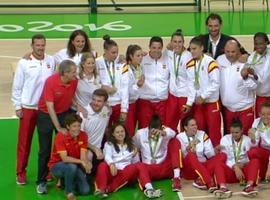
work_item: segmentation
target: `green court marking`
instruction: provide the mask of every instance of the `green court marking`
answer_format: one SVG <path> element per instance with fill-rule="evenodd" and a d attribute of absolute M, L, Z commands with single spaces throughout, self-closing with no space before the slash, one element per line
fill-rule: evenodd
<path fill-rule="evenodd" d="M 207 32 L 204 25 L 208 13 L 174 13 L 138 14 L 126 14 L 121 14 L 33 14 L 29 15 L 13 14 L 14 15 L 6 14 L 0 15 L 0 39 L 30 38 L 35 33 L 43 33 L 49 38 L 67 38 L 72 30 L 83 28 L 90 36 L 96 38 L 101 37 L 105 34 L 109 34 L 113 37 L 150 37 L 154 35 L 166 36 L 170 36 L 172 32 L 179 28 L 183 30 L 185 35 L 191 36 Z M 270 16 L 269 12 L 261 11 L 263 12 L 221 12 L 220 14 L 223 19 L 223 32 L 232 35 L 253 34 L 259 30 L 270 34 L 270 26 L 265 25 L 270 23 Z"/>

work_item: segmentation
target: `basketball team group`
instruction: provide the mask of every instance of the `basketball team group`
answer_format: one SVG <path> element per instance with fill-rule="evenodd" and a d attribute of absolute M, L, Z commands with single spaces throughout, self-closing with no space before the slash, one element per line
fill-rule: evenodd
<path fill-rule="evenodd" d="M 267 34 L 259 31 L 253 35 L 254 52 L 247 52 L 237 39 L 221 33 L 222 19 L 218 14 L 211 13 L 205 21 L 209 33 L 193 37 L 186 46 L 182 30 L 178 29 L 173 32 L 169 44 L 164 44 L 162 37 L 154 36 L 149 40 L 149 49 L 143 49 L 137 44 L 129 44 L 124 55 L 119 55 L 119 45 L 106 34 L 103 38 L 103 51 L 100 56 L 91 46 L 88 35 L 82 30 L 76 30 L 71 33 L 67 47 L 57 52 L 52 56 L 45 53 L 46 39 L 42 34 L 33 35 L 31 43 L 32 52 L 27 53 L 19 60 L 14 77 L 12 91 L 12 101 L 19 121 L 18 134 L 16 181 L 19 186 L 27 184 L 27 167 L 34 130 L 37 129 L 39 149 L 38 153 L 36 190 L 38 194 L 48 194 L 47 181 L 54 179 L 56 186 L 64 191 L 67 200 L 76 200 L 78 195 L 87 195 L 91 193 L 101 198 L 105 198 L 122 187 L 136 183 L 147 198 L 157 198 L 163 195 L 162 190 L 153 186 L 152 181 L 171 178 L 171 188 L 173 192 L 184 190 L 186 186 L 181 184 L 181 179 L 193 180 L 192 186 L 212 193 L 218 199 L 230 198 L 232 194 L 228 183 L 239 183 L 242 187 L 242 195 L 255 198 L 258 194 L 257 185 L 261 182 L 270 182 L 270 43 Z M 91 184 L 95 184 L 95 191 L 90 191 Z"/>

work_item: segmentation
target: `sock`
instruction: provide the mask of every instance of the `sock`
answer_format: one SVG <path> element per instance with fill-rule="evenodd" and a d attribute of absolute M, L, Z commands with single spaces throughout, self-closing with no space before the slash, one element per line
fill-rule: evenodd
<path fill-rule="evenodd" d="M 146 190 L 153 189 L 153 187 L 151 183 L 146 183 L 145 186 Z"/>
<path fill-rule="evenodd" d="M 180 177 L 180 169 L 178 168 L 176 168 L 172 171 L 174 171 L 174 178 L 176 178 Z"/>

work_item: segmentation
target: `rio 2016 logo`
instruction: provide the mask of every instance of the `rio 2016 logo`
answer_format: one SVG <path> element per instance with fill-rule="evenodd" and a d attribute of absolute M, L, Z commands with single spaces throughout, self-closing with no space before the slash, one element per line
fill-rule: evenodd
<path fill-rule="evenodd" d="M 122 24 L 125 22 L 121 20 L 122 21 L 115 21 L 106 23 L 103 25 L 98 27 L 97 25 L 93 23 L 80 25 L 82 24 L 64 24 L 54 25 L 53 22 L 47 21 L 30 21 L 26 23 L 29 25 L 34 25 L 28 29 L 29 32 L 48 32 L 52 31 L 65 32 L 70 32 L 79 29 L 88 29 L 93 32 L 96 31 L 100 30 L 115 31 L 126 31 L 131 29 L 132 28 L 130 25 Z M 0 26 L 0 32 L 10 32 L 8 33 L 14 32 L 18 32 L 22 31 L 26 28 L 20 25 L 10 24 L 3 24 L 1 25 Z"/>

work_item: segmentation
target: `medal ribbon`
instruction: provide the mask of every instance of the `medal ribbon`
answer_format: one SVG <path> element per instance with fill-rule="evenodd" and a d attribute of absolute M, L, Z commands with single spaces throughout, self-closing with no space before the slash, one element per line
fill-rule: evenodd
<path fill-rule="evenodd" d="M 180 59 L 181 61 L 182 52 L 179 56 L 177 62 L 176 61 L 177 54 L 175 52 L 174 54 L 174 68 L 175 80 L 177 80 L 178 73 L 179 69 Z"/>
<path fill-rule="evenodd" d="M 253 66 L 260 63 L 261 60 L 264 56 L 265 58 L 266 53 L 267 55 L 267 50 L 265 50 L 265 52 L 261 55 L 259 59 L 257 60 L 259 54 L 257 53 L 255 53 L 252 59 L 251 64 Z"/>
<path fill-rule="evenodd" d="M 198 66 L 198 68 L 196 65 L 196 63 L 194 67 L 195 82 L 196 85 L 199 85 L 199 74 L 200 70 L 203 57 L 203 55 L 200 59 Z"/>
<path fill-rule="evenodd" d="M 112 62 L 112 71 L 111 73 L 110 66 L 110 62 L 106 61 L 105 62 L 107 70 L 108 71 L 112 86 L 114 86 L 115 82 L 115 69 L 114 62 Z"/>
<path fill-rule="evenodd" d="M 152 159 L 155 159 L 155 155 L 157 148 L 157 143 L 158 145 L 160 135 L 159 134 L 154 138 L 156 139 L 152 139 L 150 135 L 149 138 L 149 143 L 150 151 Z"/>
<path fill-rule="evenodd" d="M 243 138 L 241 135 L 241 138 L 239 142 L 239 145 L 236 145 L 233 138 L 232 139 L 232 144 L 233 148 L 234 158 L 236 163 L 239 161 L 240 157 L 241 150 Z"/>

